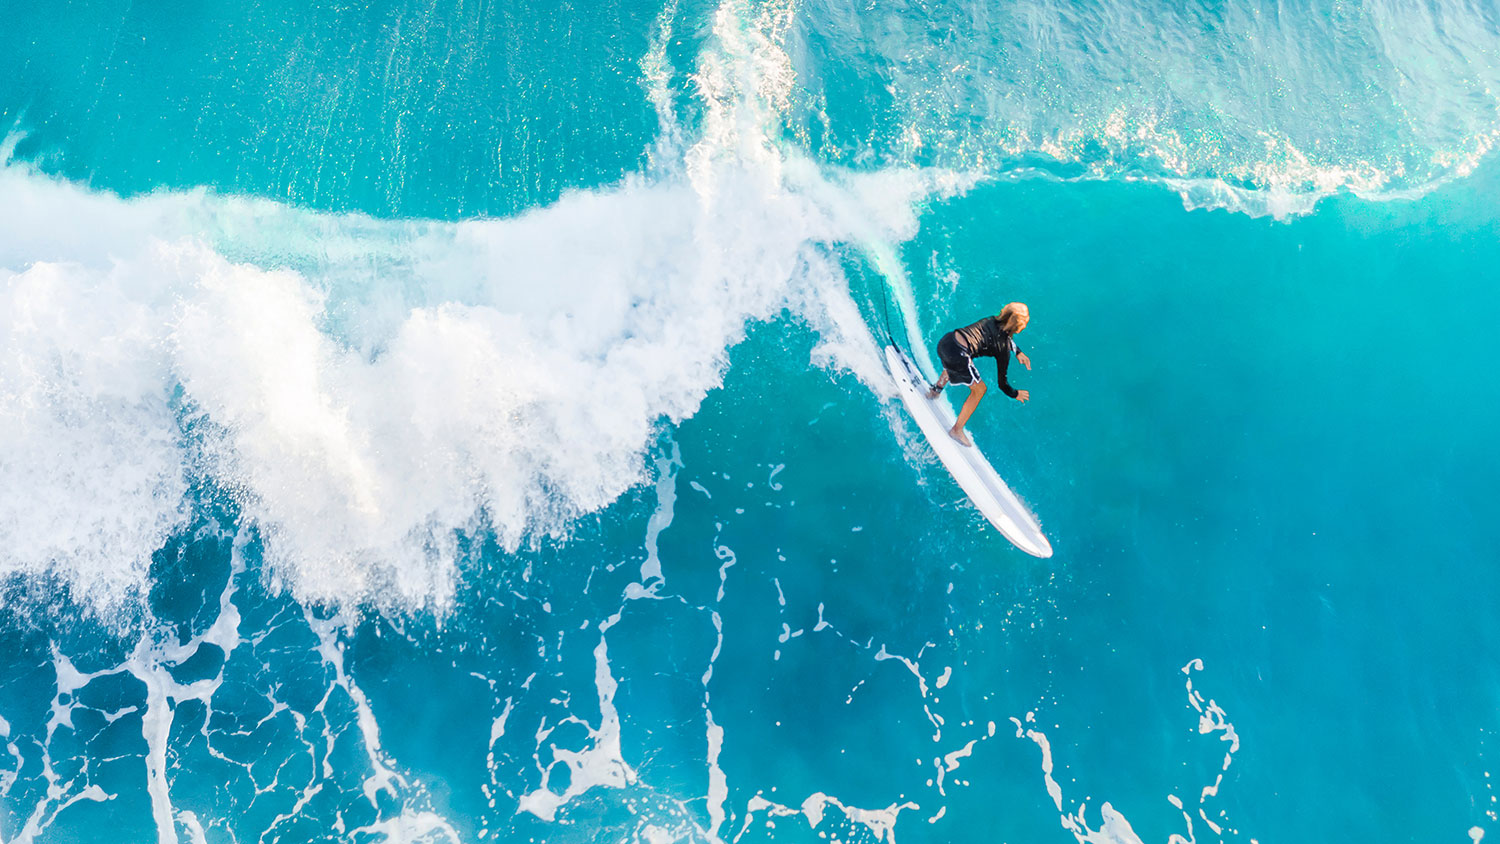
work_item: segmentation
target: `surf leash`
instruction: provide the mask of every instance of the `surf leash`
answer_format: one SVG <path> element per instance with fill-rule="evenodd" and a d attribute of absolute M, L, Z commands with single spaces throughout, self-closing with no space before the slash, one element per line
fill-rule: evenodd
<path fill-rule="evenodd" d="M 905 354 L 905 350 L 895 341 L 890 322 L 888 286 L 882 282 L 882 294 L 884 314 L 884 325 L 887 344 L 895 346 Z"/>

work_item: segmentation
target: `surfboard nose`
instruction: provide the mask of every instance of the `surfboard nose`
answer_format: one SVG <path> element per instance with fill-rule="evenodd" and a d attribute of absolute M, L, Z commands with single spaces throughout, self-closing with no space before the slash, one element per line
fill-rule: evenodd
<path fill-rule="evenodd" d="M 1050 543 L 1044 535 L 1040 535 L 1034 538 L 1038 541 L 1030 546 L 1018 546 L 1031 555 L 1043 559 L 1052 557 L 1054 552 Z"/>

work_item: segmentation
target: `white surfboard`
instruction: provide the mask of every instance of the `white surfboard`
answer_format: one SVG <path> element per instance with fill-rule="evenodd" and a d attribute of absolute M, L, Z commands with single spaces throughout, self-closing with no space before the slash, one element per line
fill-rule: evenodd
<path fill-rule="evenodd" d="M 885 350 L 887 364 L 897 384 L 899 396 L 944 465 L 981 513 L 1008 539 L 1020 549 L 1036 557 L 1049 558 L 1053 552 L 1035 517 L 1004 482 L 980 451 L 972 431 L 967 432 L 974 445 L 965 447 L 948 434 L 956 419 L 953 409 L 945 398 L 930 399 L 926 397 L 926 379 L 911 360 L 894 345 L 888 345 Z"/>

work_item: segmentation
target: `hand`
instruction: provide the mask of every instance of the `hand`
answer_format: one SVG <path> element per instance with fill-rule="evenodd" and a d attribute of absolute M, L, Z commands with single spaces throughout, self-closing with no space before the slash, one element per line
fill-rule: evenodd
<path fill-rule="evenodd" d="M 1017 359 L 1023 364 L 1027 370 L 1031 370 L 1031 363 L 1029 357 L 1023 352 L 1017 351 Z"/>
<path fill-rule="evenodd" d="M 1017 400 L 1023 403 L 1029 401 L 1029 391 L 1025 390 L 1018 390 L 1016 395 Z"/>

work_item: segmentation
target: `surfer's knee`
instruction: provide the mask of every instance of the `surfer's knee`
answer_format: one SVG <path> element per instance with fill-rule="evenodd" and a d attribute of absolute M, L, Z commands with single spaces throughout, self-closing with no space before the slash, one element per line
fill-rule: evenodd
<path fill-rule="evenodd" d="M 985 382 L 981 381 L 976 381 L 969 386 L 973 395 L 977 397 L 981 397 L 986 393 L 987 389 Z"/>

